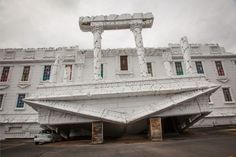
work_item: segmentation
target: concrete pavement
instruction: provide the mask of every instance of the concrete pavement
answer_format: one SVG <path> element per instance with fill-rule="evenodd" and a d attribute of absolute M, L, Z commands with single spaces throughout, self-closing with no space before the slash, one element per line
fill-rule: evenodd
<path fill-rule="evenodd" d="M 60 142 L 41 145 L 34 145 L 31 139 L 23 140 L 16 139 L 12 140 L 1 141 L 1 157 L 65 157 L 90 157 L 95 156 L 100 157 L 126 157 L 124 156 L 133 157 L 144 157 L 142 156 L 151 157 L 165 157 L 169 156 L 190 157 L 236 157 L 236 128 L 226 128 L 222 129 L 209 129 L 191 130 L 188 135 L 172 138 L 167 139 L 162 142 L 151 142 L 147 139 L 141 140 L 108 140 L 105 144 L 97 145 L 92 145 L 89 140 L 77 141 L 66 141 Z"/>

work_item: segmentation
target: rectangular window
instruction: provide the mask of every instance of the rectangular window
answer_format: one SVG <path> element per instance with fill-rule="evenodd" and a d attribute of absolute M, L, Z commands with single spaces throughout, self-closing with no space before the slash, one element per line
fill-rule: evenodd
<path fill-rule="evenodd" d="M 215 61 L 217 71 L 219 76 L 224 76 L 225 75 L 224 70 L 222 64 L 222 62 L 220 61 Z"/>
<path fill-rule="evenodd" d="M 212 101 L 211 102 L 211 97 L 209 95 L 208 100 L 208 102 L 211 103 Z"/>
<path fill-rule="evenodd" d="M 177 75 L 183 75 L 183 71 L 181 62 L 175 62 L 176 72 Z"/>
<path fill-rule="evenodd" d="M 25 98 L 25 94 L 19 94 L 18 96 L 16 108 L 24 108 L 24 104 L 23 99 Z"/>
<path fill-rule="evenodd" d="M 231 102 L 232 101 L 231 92 L 230 94 L 230 89 L 228 88 L 222 88 L 224 96 L 225 101 L 227 102 Z"/>
<path fill-rule="evenodd" d="M 202 62 L 201 61 L 197 61 L 195 62 L 197 71 L 198 74 L 204 74 L 203 65 L 202 67 Z"/>
<path fill-rule="evenodd" d="M 43 77 L 43 81 L 50 80 L 50 79 L 51 65 L 46 65 L 44 66 Z"/>
<path fill-rule="evenodd" d="M 152 77 L 153 76 L 152 67 L 152 66 L 151 62 L 147 62 L 147 69 L 148 75 L 149 73 Z"/>
<path fill-rule="evenodd" d="M 3 67 L 3 69 L 0 82 L 7 82 L 10 70 L 10 67 Z"/>
<path fill-rule="evenodd" d="M 4 95 L 3 94 L 0 94 L 0 108 L 1 110 L 3 105 L 3 101 Z"/>
<path fill-rule="evenodd" d="M 105 77 L 104 76 L 104 68 L 103 70 L 104 64 L 101 64 L 101 78 Z"/>
<path fill-rule="evenodd" d="M 24 66 L 22 75 L 21 80 L 22 81 L 28 81 L 29 80 L 30 66 Z"/>
<path fill-rule="evenodd" d="M 124 71 L 122 70 L 128 70 L 128 56 L 120 56 L 120 70 Z"/>
<path fill-rule="evenodd" d="M 212 104 L 214 104 L 212 100 L 212 96 L 210 94 L 208 97 L 208 104 L 214 105 Z"/>
<path fill-rule="evenodd" d="M 72 80 L 72 65 L 65 65 L 65 69 L 66 75 L 67 80 Z"/>

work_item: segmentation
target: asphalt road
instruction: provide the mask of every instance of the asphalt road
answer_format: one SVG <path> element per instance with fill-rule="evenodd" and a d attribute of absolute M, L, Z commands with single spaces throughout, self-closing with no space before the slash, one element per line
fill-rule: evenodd
<path fill-rule="evenodd" d="M 32 139 L 22 139 L 24 140 L 17 139 L 11 140 L 1 141 L 1 147 L 0 149 L 1 153 L 0 157 L 69 157 L 90 157 L 94 156 L 99 157 L 121 157 L 125 156 L 130 157 L 165 157 L 169 156 L 186 157 L 236 157 L 236 127 L 234 128 L 221 129 L 213 130 L 195 130 L 184 136 L 166 139 L 161 142 L 151 142 L 148 140 L 129 140 L 107 141 L 103 144 L 99 145 L 93 145 L 89 143 L 90 142 L 85 140 L 81 141 L 67 141 L 47 144 L 41 145 L 35 145 L 32 143 Z"/>

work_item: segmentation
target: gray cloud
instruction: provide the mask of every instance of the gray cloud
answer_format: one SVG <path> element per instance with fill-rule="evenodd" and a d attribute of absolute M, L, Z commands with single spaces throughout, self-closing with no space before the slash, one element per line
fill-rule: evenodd
<path fill-rule="evenodd" d="M 187 35 L 190 42 L 203 43 L 218 43 L 229 51 L 236 53 L 236 0 L 230 0 L 226 1 L 220 0 L 177 0 L 145 0 L 94 0 L 20 0 L 0 0 L 0 48 L 15 47 L 42 47 L 79 45 L 82 48 L 92 48 L 92 34 L 80 31 L 78 24 L 79 16 L 110 14 L 114 13 L 119 14 L 123 13 L 144 12 L 152 12 L 155 18 L 153 27 L 150 29 L 143 29 L 144 46 L 148 47 L 165 47 L 169 43 L 174 43 L 179 42 L 181 36 Z M 103 48 L 134 47 L 134 41 L 132 33 L 128 30 L 120 31 L 107 31 L 103 33 L 103 39 L 102 44 Z"/>

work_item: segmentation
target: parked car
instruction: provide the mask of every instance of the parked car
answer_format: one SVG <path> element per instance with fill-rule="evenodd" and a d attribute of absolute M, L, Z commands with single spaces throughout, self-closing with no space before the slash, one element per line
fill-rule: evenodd
<path fill-rule="evenodd" d="M 36 145 L 42 143 L 48 143 L 52 142 L 61 141 L 63 138 L 53 130 L 43 130 L 38 133 L 40 134 L 37 134 L 34 138 L 34 142 Z"/>

